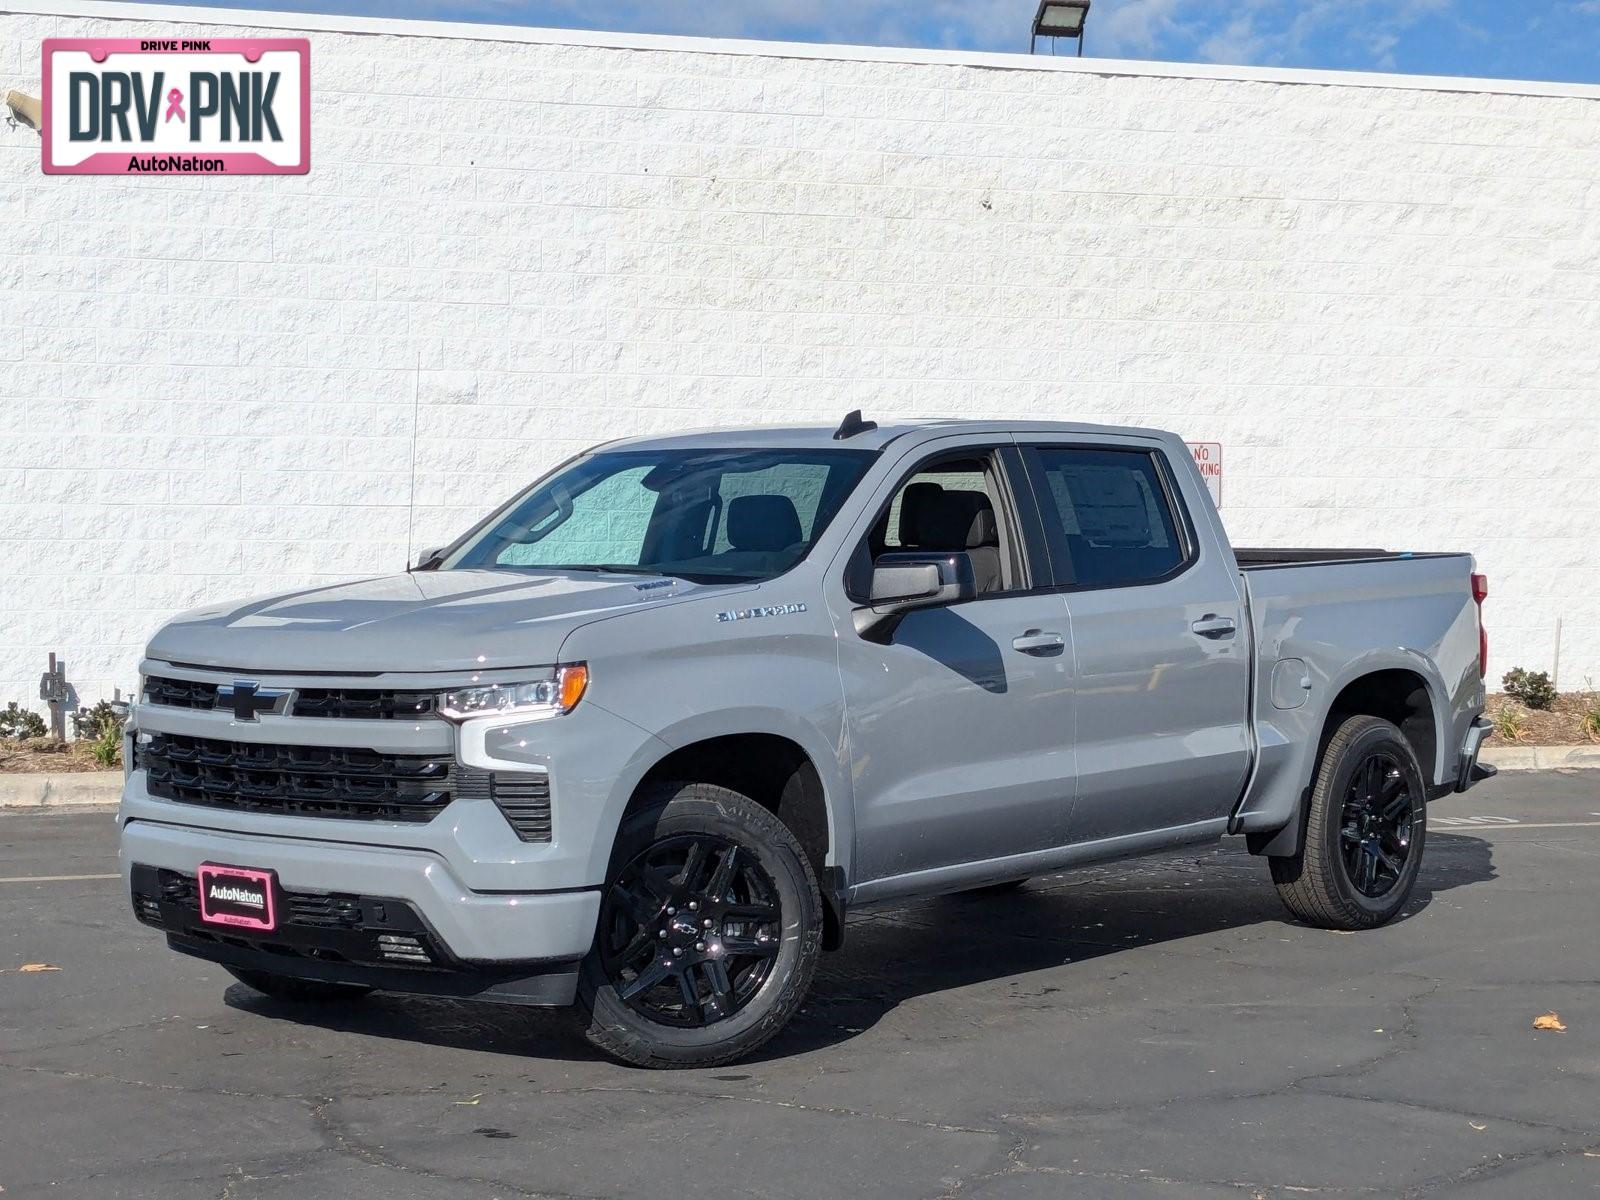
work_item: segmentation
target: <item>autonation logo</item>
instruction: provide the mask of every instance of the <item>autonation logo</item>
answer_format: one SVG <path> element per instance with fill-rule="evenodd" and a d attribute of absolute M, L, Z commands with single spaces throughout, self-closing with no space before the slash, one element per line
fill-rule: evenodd
<path fill-rule="evenodd" d="M 302 174 L 309 171 L 309 41 L 305 39 L 60 39 L 43 42 L 43 170 L 53 174 Z"/>

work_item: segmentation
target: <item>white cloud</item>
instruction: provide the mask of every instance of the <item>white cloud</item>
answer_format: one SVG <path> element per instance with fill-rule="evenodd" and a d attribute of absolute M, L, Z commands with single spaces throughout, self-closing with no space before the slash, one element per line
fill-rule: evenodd
<path fill-rule="evenodd" d="M 1170 42 L 1184 37 L 1184 27 L 1177 13 L 1186 6 L 1185 0 L 1105 0 L 1102 4 L 1092 6 L 1086 33 L 1095 54 L 1110 57 L 1146 57 L 1158 54 Z M 1186 5 L 1192 11 L 1196 6 L 1191 2 Z"/>

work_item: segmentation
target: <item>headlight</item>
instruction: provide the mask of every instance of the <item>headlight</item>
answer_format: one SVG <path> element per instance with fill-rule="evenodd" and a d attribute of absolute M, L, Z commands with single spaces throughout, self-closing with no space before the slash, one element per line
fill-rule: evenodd
<path fill-rule="evenodd" d="M 537 681 L 466 687 L 442 694 L 439 698 L 437 711 L 448 719 L 461 720 L 481 716 L 515 715 L 536 718 L 562 715 L 577 706 L 586 689 L 589 674 L 585 663 L 557 667 L 551 678 Z"/>

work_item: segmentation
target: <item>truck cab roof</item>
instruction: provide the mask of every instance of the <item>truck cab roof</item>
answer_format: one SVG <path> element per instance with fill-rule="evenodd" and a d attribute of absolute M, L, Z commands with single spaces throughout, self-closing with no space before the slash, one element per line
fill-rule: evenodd
<path fill-rule="evenodd" d="M 1103 425 L 1075 422 L 947 419 L 904 420 L 868 427 L 840 438 L 841 426 L 761 426 L 713 428 L 686 431 L 678 434 L 619 439 L 596 449 L 608 450 L 725 448 L 730 447 L 773 448 L 842 448 L 880 450 L 897 441 L 920 441 L 939 436 L 966 434 L 977 436 L 996 434 L 1075 434 L 1116 435 L 1149 439 L 1170 436 L 1154 429 Z"/>

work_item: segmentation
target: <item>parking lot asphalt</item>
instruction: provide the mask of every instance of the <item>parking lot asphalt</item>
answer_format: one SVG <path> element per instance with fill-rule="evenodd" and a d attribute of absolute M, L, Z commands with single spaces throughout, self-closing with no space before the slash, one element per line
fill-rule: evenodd
<path fill-rule="evenodd" d="M 1263 864 L 1234 843 L 1039 879 L 1012 896 L 934 899 L 853 914 L 845 951 L 828 956 L 801 1017 L 754 1060 L 718 1070 L 651 1074 L 594 1056 L 557 1013 L 397 997 L 314 1011 L 264 999 L 209 965 L 166 951 L 160 935 L 134 923 L 114 871 L 115 826 L 109 813 L 0 813 L 0 1189 L 14 1197 L 382 1197 L 838 1197 L 1585 1196 L 1600 1190 L 1600 772 L 1507 776 L 1435 805 L 1419 887 L 1404 917 L 1383 930 L 1346 936 L 1293 924 L 1278 903 Z M 1554 1012 L 1567 1031 L 1535 1031 L 1535 1017 Z M 27 962 L 61 969 L 18 973 Z"/>

